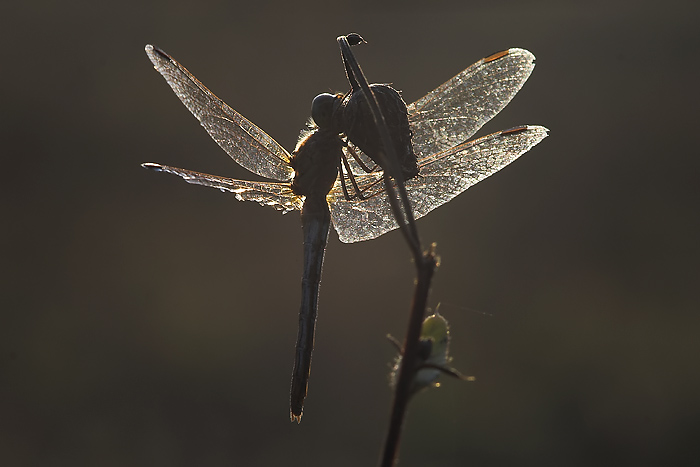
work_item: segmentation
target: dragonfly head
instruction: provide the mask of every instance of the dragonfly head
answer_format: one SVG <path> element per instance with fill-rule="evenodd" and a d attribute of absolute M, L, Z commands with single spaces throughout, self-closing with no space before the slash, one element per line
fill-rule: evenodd
<path fill-rule="evenodd" d="M 333 130 L 337 128 L 337 111 L 341 105 L 343 96 L 339 94 L 322 93 L 316 96 L 312 102 L 311 117 L 318 127 L 325 130 Z"/>

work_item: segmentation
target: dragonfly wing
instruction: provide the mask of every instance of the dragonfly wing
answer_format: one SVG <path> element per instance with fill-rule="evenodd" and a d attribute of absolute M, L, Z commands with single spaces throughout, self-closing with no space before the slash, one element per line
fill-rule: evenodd
<path fill-rule="evenodd" d="M 200 122 L 210 135 L 239 165 L 265 178 L 282 181 L 287 181 L 292 178 L 293 170 L 289 164 L 291 155 L 270 136 L 229 106 L 210 91 L 184 67 L 163 51 L 151 45 L 147 45 L 145 49 L 149 58 L 183 103 Z"/>
<path fill-rule="evenodd" d="M 529 77 L 534 67 L 535 56 L 525 49 L 512 48 L 482 59 L 412 104 L 408 106 L 409 120 L 413 134 L 412 139 L 415 153 L 419 159 L 453 147 L 466 141 L 472 136 L 487 122 L 507 105 Z"/>
<path fill-rule="evenodd" d="M 237 199 L 241 201 L 255 201 L 262 205 L 271 206 L 284 213 L 294 210 L 300 210 L 303 205 L 303 199 L 297 195 L 293 193 L 288 183 L 259 182 L 227 178 L 154 163 L 143 163 L 142 167 L 179 176 L 189 183 L 216 188 L 224 192 L 234 193 Z"/>
<path fill-rule="evenodd" d="M 361 190 L 367 194 L 374 195 L 364 200 L 347 200 L 343 195 L 342 188 L 338 180 L 334 186 L 328 196 L 330 206 L 332 222 L 342 242 L 349 243 L 372 239 L 398 227 L 390 208 L 383 186 L 383 174 L 381 170 L 376 172 L 355 176 L 356 181 Z"/>
<path fill-rule="evenodd" d="M 416 220 L 434 209 L 446 203 L 470 187 L 501 169 L 529 150 L 547 136 L 547 129 L 540 126 L 523 126 L 502 131 L 458 145 L 448 150 L 420 159 L 418 163 L 420 171 L 418 176 L 406 182 L 406 187 Z M 386 195 L 382 193 L 362 201 L 348 201 L 344 199 L 338 186 L 334 186 L 330 200 L 332 220 L 342 242 L 349 243 L 372 239 L 398 227 L 390 208 Z M 381 189 L 381 173 L 372 173 L 358 177 L 362 189 L 374 184 L 375 192 Z"/>

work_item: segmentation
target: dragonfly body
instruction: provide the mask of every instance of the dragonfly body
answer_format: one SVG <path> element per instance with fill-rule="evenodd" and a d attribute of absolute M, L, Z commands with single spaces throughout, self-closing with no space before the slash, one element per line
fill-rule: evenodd
<path fill-rule="evenodd" d="M 290 160 L 290 165 L 294 170 L 294 177 L 291 183 L 291 189 L 297 196 L 305 196 L 307 200 L 311 198 L 321 198 L 326 206 L 325 197 L 331 190 L 336 180 L 338 172 L 338 165 L 343 154 L 343 142 L 332 129 L 318 128 L 313 128 L 301 138 Z"/>
<path fill-rule="evenodd" d="M 290 393 L 290 415 L 293 420 L 300 421 L 303 411 L 303 405 L 307 392 L 311 360 L 314 343 L 319 291 L 322 273 L 322 268 L 331 220 L 329 207 L 326 197 L 335 182 L 342 153 L 343 143 L 336 132 L 328 128 L 315 128 L 300 140 L 290 162 L 296 173 L 291 186 L 293 193 L 305 197 L 301 213 L 304 251 L 298 333 Z"/>
<path fill-rule="evenodd" d="M 183 103 L 219 145 L 241 166 L 272 181 L 239 180 L 153 163 L 143 163 L 143 167 L 180 176 L 187 182 L 211 187 L 234 194 L 238 200 L 253 201 L 287 212 L 300 209 L 304 239 L 304 270 L 297 342 L 290 400 L 292 420 L 300 421 L 307 389 L 322 267 L 331 221 L 342 242 L 349 243 L 372 239 L 398 227 L 383 191 L 383 174 L 373 135 L 374 129 L 362 109 L 362 101 L 352 101 L 353 93 L 346 96 L 324 94 L 313 100 L 312 117 L 317 125 L 302 137 L 292 155 L 266 133 L 222 101 L 174 59 L 161 50 L 148 44 L 145 50 L 151 61 Z M 396 91 L 375 88 L 399 157 L 408 196 L 416 220 L 507 165 L 547 136 L 547 129 L 540 126 L 524 126 L 498 132 L 473 140 L 468 139 L 508 103 L 529 76 L 534 66 L 534 55 L 522 49 L 510 49 L 480 60 L 406 108 Z M 343 179 L 347 175 L 351 181 L 357 196 L 349 196 Z"/>
<path fill-rule="evenodd" d="M 403 179 L 408 180 L 416 176 L 419 172 L 416 159 L 411 140 L 411 133 L 406 105 L 397 91 L 388 85 L 372 84 L 370 88 L 381 109 L 390 134 Z M 361 88 L 353 91 L 343 99 L 340 117 L 342 119 L 341 128 L 351 142 L 369 157 L 376 165 L 383 166 L 382 161 L 379 155 L 383 150 L 377 126 L 371 117 L 369 106 Z"/>

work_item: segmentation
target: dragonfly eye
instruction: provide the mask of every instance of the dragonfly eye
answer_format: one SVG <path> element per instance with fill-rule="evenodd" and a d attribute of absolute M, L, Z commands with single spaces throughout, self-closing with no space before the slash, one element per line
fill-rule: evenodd
<path fill-rule="evenodd" d="M 327 93 L 322 93 L 315 97 L 312 102 L 311 117 L 319 128 L 330 129 L 333 127 L 333 117 L 335 109 L 339 106 L 339 98 L 335 95 Z"/>

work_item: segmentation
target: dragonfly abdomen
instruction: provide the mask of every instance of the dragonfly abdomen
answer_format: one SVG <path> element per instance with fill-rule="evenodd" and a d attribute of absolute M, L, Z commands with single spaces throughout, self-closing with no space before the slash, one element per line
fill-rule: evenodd
<path fill-rule="evenodd" d="M 320 286 L 323 262 L 330 224 L 330 212 L 324 196 L 307 196 L 302 212 L 302 226 L 304 238 L 304 271 L 302 279 L 298 334 L 295 353 L 295 359 L 290 392 L 290 416 L 292 421 L 300 422 L 303 411 L 303 406 L 307 391 L 314 340 Z"/>

